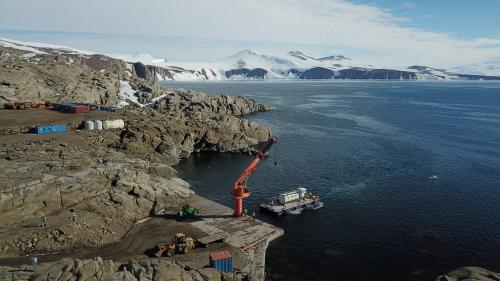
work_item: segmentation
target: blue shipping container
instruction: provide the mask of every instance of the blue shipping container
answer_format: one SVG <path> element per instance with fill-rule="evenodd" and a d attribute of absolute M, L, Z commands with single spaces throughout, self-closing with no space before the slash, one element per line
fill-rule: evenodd
<path fill-rule="evenodd" d="M 47 134 L 48 132 L 48 126 L 38 126 L 36 129 L 36 133 L 39 134 Z"/>
<path fill-rule="evenodd" d="M 221 272 L 232 272 L 233 262 L 232 257 L 228 251 L 223 251 L 219 252 L 215 252 L 210 254 L 210 266 L 216 269 Z"/>
<path fill-rule="evenodd" d="M 51 128 L 51 132 L 56 133 L 61 133 L 65 132 L 66 128 L 65 129 L 65 125 L 54 125 L 50 126 Z"/>
<path fill-rule="evenodd" d="M 43 126 L 40 126 L 36 127 L 35 132 L 37 134 L 59 133 L 61 133 L 65 132 L 66 128 L 65 125 L 47 125 Z"/>

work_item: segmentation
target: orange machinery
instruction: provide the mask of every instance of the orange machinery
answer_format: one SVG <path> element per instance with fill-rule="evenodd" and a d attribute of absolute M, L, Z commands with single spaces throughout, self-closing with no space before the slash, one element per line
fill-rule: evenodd
<path fill-rule="evenodd" d="M 250 193 L 247 187 L 246 183 L 248 178 L 255 170 L 257 166 L 261 159 L 263 159 L 265 155 L 272 145 L 279 140 L 273 136 L 268 141 L 265 147 L 256 155 L 254 159 L 240 176 L 234 184 L 232 194 L 234 205 L 234 217 L 243 217 L 243 198 L 246 198 L 250 196 Z"/>
<path fill-rule="evenodd" d="M 26 101 L 22 102 L 14 101 L 9 101 L 5 103 L 4 104 L 4 108 L 7 109 L 18 110 L 22 109 L 27 110 L 25 109 L 40 108 L 50 108 L 54 105 L 50 102 L 41 103 L 37 103 Z"/>

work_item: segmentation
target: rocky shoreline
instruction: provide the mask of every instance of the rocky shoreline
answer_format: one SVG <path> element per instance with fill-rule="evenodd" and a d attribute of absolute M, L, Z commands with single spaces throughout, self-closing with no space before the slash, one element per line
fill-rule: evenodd
<path fill-rule="evenodd" d="M 242 114 L 271 110 L 268 106 L 243 97 L 217 96 L 181 89 L 171 89 L 149 82 L 135 71 L 131 72 L 124 62 L 97 55 L 90 56 L 45 49 L 43 54 L 0 47 L 0 102 L 14 101 L 51 102 L 82 102 L 124 106 L 113 113 L 107 113 L 106 118 L 123 119 L 126 125 L 123 130 L 79 131 L 83 120 L 101 118 L 97 113 L 83 114 L 77 117 L 44 109 L 35 109 L 24 111 L 0 110 L 0 212 L 0 259 L 12 258 L 84 248 L 98 248 L 121 240 L 136 223 L 161 209 L 176 208 L 193 195 L 188 183 L 177 177 L 175 169 L 171 167 L 192 153 L 208 151 L 222 152 L 251 153 L 254 146 L 270 137 L 270 130 L 254 122 L 240 118 Z M 143 280 L 221 280 L 221 275 L 213 270 L 200 268 L 191 270 L 174 262 L 160 261 L 147 261 L 140 266 L 136 263 L 111 266 L 114 262 L 99 259 L 80 261 L 66 260 L 41 266 L 40 275 L 34 280 L 82 280 L 82 268 L 88 268 L 92 280 L 136 280 L 134 276 Z M 26 134 L 28 130 L 40 124 L 41 120 L 66 123 L 71 130 L 65 134 L 41 135 Z M 30 271 L 26 278 L 11 274 L 13 270 L 5 267 L 0 272 L 1 280 L 28 280 L 34 274 Z M 40 227 L 41 216 L 47 217 L 48 227 Z M 123 83 L 130 86 L 129 93 L 124 92 Z M 119 268 L 130 266 L 136 268 L 124 271 Z"/>
<path fill-rule="evenodd" d="M 232 281 L 236 278 L 233 273 L 221 273 L 213 268 L 208 268 L 194 269 L 188 263 L 159 260 L 155 260 L 139 261 L 131 260 L 126 263 L 115 262 L 111 260 L 105 260 L 98 257 L 90 260 L 70 259 L 63 259 L 57 262 L 44 264 L 37 268 L 37 272 L 33 272 L 31 267 L 21 268 L 14 272 L 12 268 L 0 266 L 0 280 L 31 280 L 35 281 L 54 280 L 121 280 L 125 281 L 146 280 L 222 280 Z"/>

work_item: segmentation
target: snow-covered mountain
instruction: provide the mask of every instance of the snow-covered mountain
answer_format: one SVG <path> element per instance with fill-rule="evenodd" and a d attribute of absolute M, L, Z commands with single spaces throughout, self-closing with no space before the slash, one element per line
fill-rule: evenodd
<path fill-rule="evenodd" d="M 318 58 L 307 55 L 300 51 L 291 51 L 282 55 L 271 55 L 259 53 L 253 50 L 245 49 L 231 56 L 216 61 L 191 63 L 179 62 L 172 62 L 165 60 L 158 60 L 150 59 L 143 63 L 151 63 L 171 71 L 174 80 L 214 80 L 237 79 L 365 79 L 388 80 L 500 80 L 500 77 L 493 77 L 482 75 L 461 74 L 457 72 L 423 66 L 413 66 L 403 69 L 395 69 L 390 67 L 376 66 L 357 61 L 341 55 L 335 55 Z"/>
<path fill-rule="evenodd" d="M 218 60 L 206 62 L 176 62 L 161 58 L 156 58 L 148 54 L 126 55 L 112 54 L 107 56 L 126 61 L 128 70 L 135 73 L 140 77 L 151 80 L 216 80 L 239 79 L 360 79 L 387 80 L 500 80 L 500 58 L 487 63 L 471 64 L 449 70 L 420 66 L 413 66 L 402 69 L 396 69 L 389 67 L 371 65 L 340 55 L 334 55 L 318 58 L 305 54 L 300 51 L 293 51 L 280 55 L 261 54 L 253 50 L 245 49 L 231 56 Z M 0 46 L 28 51 L 34 55 L 48 53 L 77 54 L 81 56 L 90 55 L 94 53 L 62 46 L 40 43 L 24 42 L 8 39 L 0 38 Z M 101 60 L 105 60 L 105 56 L 101 56 Z"/>

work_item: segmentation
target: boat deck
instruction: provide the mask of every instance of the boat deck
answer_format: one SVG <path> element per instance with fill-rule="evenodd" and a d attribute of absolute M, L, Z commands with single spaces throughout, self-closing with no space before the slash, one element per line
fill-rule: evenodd
<path fill-rule="evenodd" d="M 304 198 L 300 199 L 284 204 L 279 203 L 278 198 L 273 198 L 269 201 L 260 205 L 261 209 L 272 212 L 273 213 L 279 215 L 294 213 L 300 213 L 300 211 L 307 209 L 317 209 L 322 207 L 323 203 L 318 201 L 320 199 L 314 198 Z"/>

